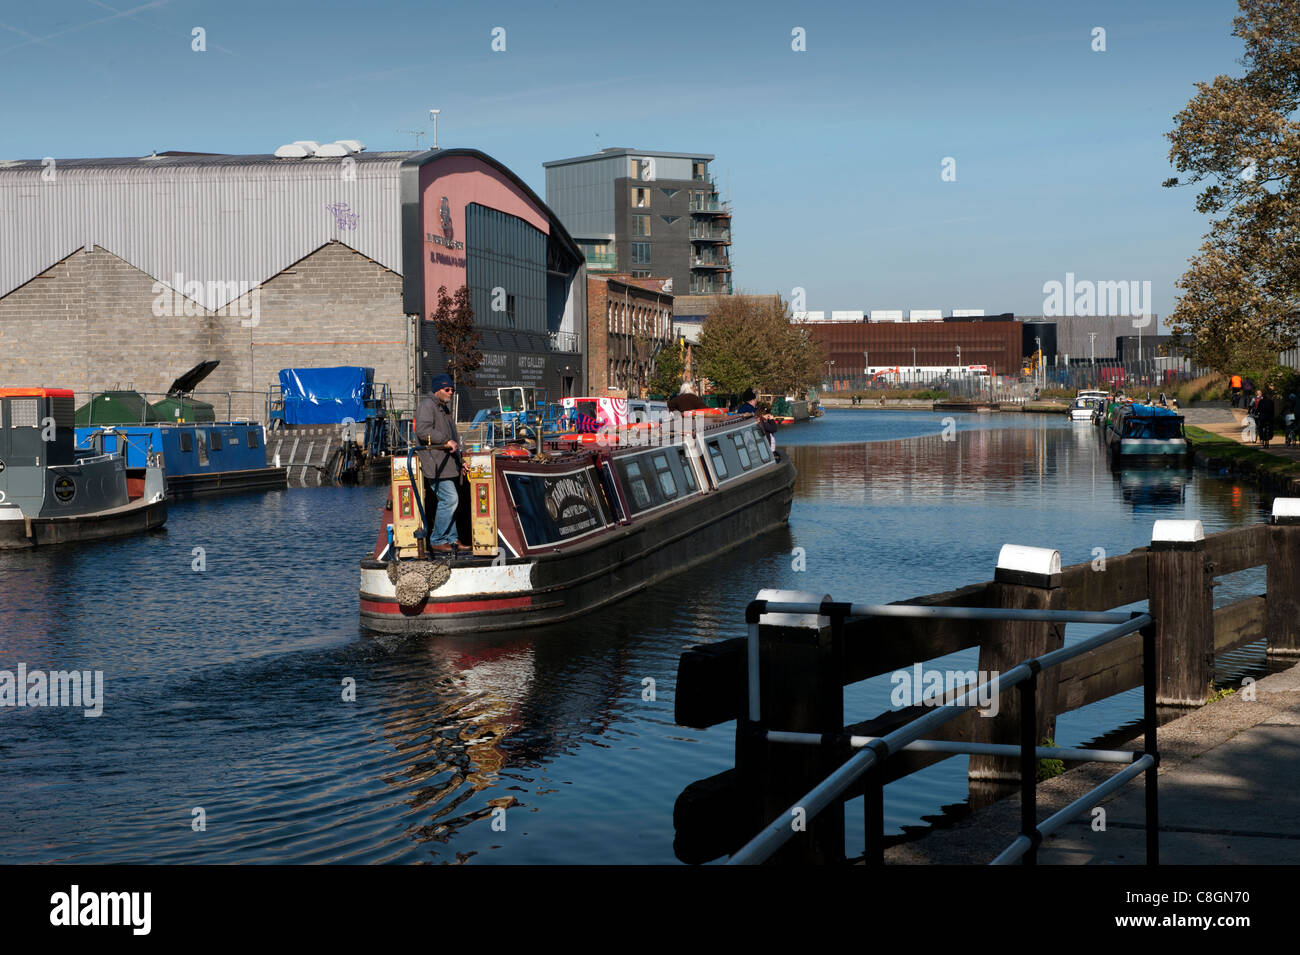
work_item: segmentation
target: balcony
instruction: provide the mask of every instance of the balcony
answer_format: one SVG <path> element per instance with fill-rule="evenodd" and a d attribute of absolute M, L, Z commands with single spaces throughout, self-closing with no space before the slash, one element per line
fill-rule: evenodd
<path fill-rule="evenodd" d="M 732 284 L 728 281 L 715 280 L 717 281 L 702 280 L 698 281 L 692 281 L 691 285 L 690 294 L 695 295 L 703 295 L 732 294 Z"/>
<path fill-rule="evenodd" d="M 721 269 L 730 270 L 730 265 L 729 256 L 713 254 L 714 255 L 693 255 L 691 261 L 691 267 L 694 269 Z"/>
<path fill-rule="evenodd" d="M 717 199 L 716 197 L 704 199 L 692 199 L 689 204 L 689 211 L 693 213 L 713 213 L 730 215 L 730 202 Z"/>
<path fill-rule="evenodd" d="M 697 224 L 693 223 L 689 231 L 689 236 L 692 241 L 701 241 L 725 243 L 731 243 L 731 233 L 729 229 L 721 228 L 715 228 L 703 223 Z"/>
<path fill-rule="evenodd" d="M 579 336 L 574 332 L 554 331 L 549 333 L 549 343 L 551 352 L 572 353 L 578 353 L 580 349 Z"/>
<path fill-rule="evenodd" d="M 613 252 L 605 252 L 601 253 L 593 252 L 586 252 L 585 257 L 590 271 L 613 270 L 617 269 L 616 254 Z"/>

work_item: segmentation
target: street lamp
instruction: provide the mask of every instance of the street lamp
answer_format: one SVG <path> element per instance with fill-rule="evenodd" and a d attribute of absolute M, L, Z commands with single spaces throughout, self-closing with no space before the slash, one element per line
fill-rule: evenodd
<path fill-rule="evenodd" d="M 961 377 L 962 375 L 961 349 L 960 345 L 956 345 L 956 350 L 957 366 L 958 376 Z"/>
<path fill-rule="evenodd" d="M 913 345 L 911 348 L 913 355 L 913 361 L 911 377 L 914 383 L 917 378 L 916 349 Z"/>

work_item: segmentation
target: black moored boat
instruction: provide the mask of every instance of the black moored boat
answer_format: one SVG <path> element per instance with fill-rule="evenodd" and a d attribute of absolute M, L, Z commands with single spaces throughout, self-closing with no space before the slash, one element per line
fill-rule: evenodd
<path fill-rule="evenodd" d="M 417 459 L 408 465 L 395 456 L 392 483 L 375 551 L 361 563 L 360 612 L 363 625 L 376 631 L 457 633 L 502 630 L 569 620 L 682 572 L 788 521 L 796 473 L 790 460 L 771 450 L 753 415 L 730 416 L 710 409 L 654 424 L 633 425 L 610 434 L 558 436 L 541 441 L 537 454 L 513 446 L 467 453 L 470 471 L 465 488 L 471 512 L 472 550 L 430 560 L 420 536 L 423 526 Z"/>

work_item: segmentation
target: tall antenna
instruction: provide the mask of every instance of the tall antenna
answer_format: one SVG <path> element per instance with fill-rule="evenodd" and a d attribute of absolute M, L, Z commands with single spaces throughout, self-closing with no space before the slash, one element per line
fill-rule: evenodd
<path fill-rule="evenodd" d="M 419 150 L 421 137 L 427 135 L 426 130 L 405 130 L 399 129 L 395 131 L 397 134 L 411 135 L 415 136 L 415 146 L 416 150 Z"/>

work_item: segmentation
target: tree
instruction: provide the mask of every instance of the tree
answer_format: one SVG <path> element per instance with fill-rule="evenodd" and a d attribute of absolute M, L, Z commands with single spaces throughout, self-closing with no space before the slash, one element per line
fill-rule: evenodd
<path fill-rule="evenodd" d="M 671 397 L 677 394 L 681 384 L 685 365 L 684 358 L 684 341 L 678 340 L 664 346 L 655 357 L 655 366 L 649 378 L 647 389 L 650 394 Z"/>
<path fill-rule="evenodd" d="M 751 387 L 760 392 L 783 394 L 797 391 L 820 379 L 825 356 L 804 327 L 793 324 L 789 306 L 779 296 L 767 297 L 737 295 L 719 297 L 705 318 L 698 347 L 700 374 L 713 382 L 716 390 L 736 395 Z"/>
<path fill-rule="evenodd" d="M 1175 117 L 1176 126 L 1167 136 L 1171 141 L 1170 162 L 1185 177 L 1165 180 L 1164 186 L 1194 185 L 1202 188 L 1196 203 L 1197 211 L 1214 216 L 1209 233 L 1176 286 L 1183 292 L 1168 322 L 1179 343 L 1188 346 L 1195 360 L 1221 371 L 1261 372 L 1272 366 L 1277 352 L 1291 347 L 1300 333 L 1300 124 L 1293 118 L 1300 103 L 1300 6 L 1292 0 L 1238 0 L 1240 13 L 1233 21 L 1233 34 L 1245 41 L 1244 77 L 1217 76 L 1211 83 L 1197 83 L 1197 93 Z"/>
<path fill-rule="evenodd" d="M 445 286 L 439 286 L 437 307 L 432 317 L 438 342 L 444 356 L 447 372 L 458 388 L 462 381 L 471 386 L 475 383 L 470 375 L 482 365 L 483 356 L 478 347 L 481 337 L 474 324 L 474 315 L 467 286 L 461 286 L 450 299 Z"/>

